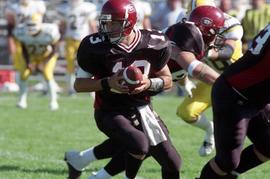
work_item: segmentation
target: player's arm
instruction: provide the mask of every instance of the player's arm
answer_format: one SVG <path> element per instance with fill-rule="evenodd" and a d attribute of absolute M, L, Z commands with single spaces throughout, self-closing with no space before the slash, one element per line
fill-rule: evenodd
<path fill-rule="evenodd" d="M 27 66 L 30 64 L 30 56 L 28 52 L 25 44 L 23 43 L 21 43 L 22 47 L 22 53 Z"/>
<path fill-rule="evenodd" d="M 171 88 L 173 84 L 172 82 L 172 78 L 171 73 L 167 65 L 165 65 L 161 70 L 155 73 L 155 77 L 156 76 L 155 78 L 159 78 L 163 81 L 162 89 L 160 90 L 166 90 Z M 149 81 L 150 81 L 149 89 L 150 91 L 152 87 L 153 89 L 153 81 L 150 77 Z"/>
<path fill-rule="evenodd" d="M 143 7 L 144 15 L 142 23 L 143 24 L 143 28 L 146 29 L 151 29 L 151 22 L 150 17 L 152 13 L 152 9 L 150 4 L 147 2 L 141 2 L 143 3 Z"/>
<path fill-rule="evenodd" d="M 233 54 L 236 47 L 236 40 L 231 39 L 227 39 L 224 41 L 224 45 L 221 48 L 217 49 L 216 48 L 212 48 L 207 51 L 207 58 L 214 61 L 215 60 L 217 60 L 226 61 L 231 59 Z"/>
<path fill-rule="evenodd" d="M 236 22 L 238 24 L 234 24 L 229 27 L 224 31 L 222 33 L 223 39 L 221 39 L 222 44 L 221 48 L 216 49 L 214 48 L 208 50 L 207 57 L 208 58 L 211 60 L 217 60 L 226 61 L 232 59 L 234 53 L 237 47 L 237 42 L 242 40 L 243 34 L 243 29 L 240 23 Z"/>
<path fill-rule="evenodd" d="M 89 22 L 89 27 L 91 31 L 91 33 L 96 33 L 98 31 L 97 24 L 96 20 L 94 19 L 93 19 L 89 20 L 88 24 Z"/>
<path fill-rule="evenodd" d="M 63 40 L 64 39 L 64 35 L 66 31 L 67 27 L 67 24 L 65 20 L 62 20 L 60 21 L 58 27 L 59 25 L 59 31 L 61 35 L 61 38 L 59 39 Z"/>
<path fill-rule="evenodd" d="M 204 63 L 203 63 L 196 59 L 195 55 L 193 53 L 184 51 L 179 51 L 178 49 L 174 49 L 173 52 L 178 54 L 174 54 L 174 58 L 177 63 L 184 69 L 189 73 L 189 75 L 200 80 L 209 84 L 213 84 L 216 79 L 218 78 L 219 74 L 214 70 Z"/>
<path fill-rule="evenodd" d="M 171 88 L 173 84 L 172 82 L 172 78 L 171 73 L 167 65 L 166 64 L 163 68 L 155 73 L 154 77 L 150 78 L 144 75 L 143 79 L 141 82 L 141 86 L 138 87 L 133 90 L 131 94 L 136 94 L 141 92 L 147 90 L 154 92 L 160 92 Z"/>
<path fill-rule="evenodd" d="M 89 29 L 90 31 L 90 33 L 96 33 L 98 30 L 97 19 L 96 21 L 97 17 L 97 10 L 95 5 L 89 5 L 88 12 L 88 17 L 87 17 Z"/>
<path fill-rule="evenodd" d="M 128 93 L 129 89 L 125 86 L 123 86 L 118 82 L 123 78 L 117 73 L 116 73 L 110 77 L 99 79 L 94 78 L 94 76 L 88 72 L 87 72 L 80 67 L 79 66 L 76 75 L 76 77 L 74 85 L 74 89 L 78 92 L 91 92 L 104 90 L 105 91 L 111 91 L 111 89 L 124 93 Z"/>
<path fill-rule="evenodd" d="M 57 44 L 58 43 L 55 43 L 50 45 L 51 47 L 51 49 L 49 53 L 45 58 L 44 62 L 45 64 L 57 53 L 57 49 L 56 51 L 57 48 L 56 49 Z"/>
<path fill-rule="evenodd" d="M 16 49 L 15 43 L 13 35 L 13 30 L 15 26 L 15 17 L 14 13 L 13 13 L 8 10 L 5 13 L 5 17 L 7 21 L 7 25 L 8 39 L 8 44 L 9 50 L 11 54 L 15 53 Z"/>
<path fill-rule="evenodd" d="M 30 59 L 30 55 L 25 44 L 23 43 L 21 43 L 22 47 L 23 60 L 24 58 L 26 65 L 26 66 L 29 70 L 30 69 L 31 72 L 35 72 L 36 70 L 36 66 L 32 64 L 31 65 Z"/>

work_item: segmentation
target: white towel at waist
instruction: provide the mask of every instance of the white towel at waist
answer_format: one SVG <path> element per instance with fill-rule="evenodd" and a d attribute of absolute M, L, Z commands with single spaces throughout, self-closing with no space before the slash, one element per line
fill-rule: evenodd
<path fill-rule="evenodd" d="M 145 133 L 149 139 L 150 140 L 150 144 L 151 146 L 155 146 L 162 142 L 167 140 L 167 138 L 159 124 L 153 112 L 150 108 L 149 105 L 146 105 L 138 107 L 138 110 L 141 116 L 141 122 Z"/>

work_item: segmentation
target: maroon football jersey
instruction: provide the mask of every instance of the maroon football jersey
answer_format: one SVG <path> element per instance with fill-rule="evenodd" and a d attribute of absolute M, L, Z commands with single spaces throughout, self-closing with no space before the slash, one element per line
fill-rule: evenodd
<path fill-rule="evenodd" d="M 124 68 L 130 65 L 138 66 L 144 74 L 150 77 L 155 77 L 155 73 L 163 68 L 168 62 L 171 53 L 171 49 L 167 37 L 161 33 L 156 31 L 140 30 L 136 30 L 134 41 L 129 46 L 120 43 L 118 45 L 110 43 L 99 34 L 97 33 L 87 36 L 83 40 L 80 45 L 77 56 L 78 64 L 82 69 L 91 74 L 97 79 L 107 77 L 112 75 L 120 69 Z M 112 92 L 98 91 L 96 96 L 95 107 L 98 108 L 109 109 L 134 107 L 144 105 L 150 103 L 150 95 L 147 91 L 134 95 L 123 94 Z"/>
<path fill-rule="evenodd" d="M 223 75 L 231 86 L 240 92 L 248 99 L 258 104 L 270 103 L 270 24 L 264 28 L 254 39 L 249 49 L 242 58 L 241 58 L 235 63 L 234 63 L 226 69 L 222 75 Z"/>
<path fill-rule="evenodd" d="M 197 27 L 192 23 L 188 22 L 184 22 L 182 23 L 178 23 L 171 26 L 167 29 L 166 34 L 171 41 L 176 44 L 181 51 L 185 51 L 190 52 L 194 54 L 198 60 L 202 58 L 204 54 L 204 42 L 201 33 Z M 178 74 L 182 74 L 178 72 L 182 70 L 183 70 L 182 67 L 177 64 L 177 62 L 172 59 L 170 59 L 168 63 L 168 65 L 175 79 L 173 80 L 177 80 L 177 79 Z M 177 74 L 177 75 L 174 75 L 174 73 Z"/>

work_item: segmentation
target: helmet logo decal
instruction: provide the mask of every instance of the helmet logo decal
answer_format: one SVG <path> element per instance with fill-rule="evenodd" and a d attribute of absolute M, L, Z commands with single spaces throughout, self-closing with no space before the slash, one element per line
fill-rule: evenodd
<path fill-rule="evenodd" d="M 125 10 L 126 9 L 128 13 L 134 13 L 136 11 L 134 6 L 131 4 L 127 4 L 129 5 L 125 6 Z"/>
<path fill-rule="evenodd" d="M 201 23 L 206 26 L 209 26 L 213 24 L 213 22 L 210 18 L 204 17 L 201 19 Z"/>

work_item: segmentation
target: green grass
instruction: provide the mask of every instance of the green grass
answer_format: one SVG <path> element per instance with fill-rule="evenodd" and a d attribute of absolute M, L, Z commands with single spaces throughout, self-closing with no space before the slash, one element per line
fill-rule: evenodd
<path fill-rule="evenodd" d="M 82 150 L 99 143 L 106 138 L 97 128 L 93 119 L 92 100 L 89 95 L 84 94 L 73 97 L 68 97 L 63 94 L 60 98 L 60 110 L 55 112 L 51 112 L 48 107 L 48 98 L 44 97 L 40 97 L 38 93 L 31 94 L 29 98 L 29 107 L 26 111 L 15 108 L 16 98 L 15 94 L 8 94 L 2 93 L 0 96 L 0 179 L 62 179 L 66 177 L 67 173 L 67 169 L 63 160 L 63 155 L 65 151 L 72 149 Z M 194 179 L 199 173 L 201 168 L 212 156 L 204 158 L 198 156 L 197 151 L 201 143 L 204 134 L 203 132 L 188 125 L 176 117 L 175 113 L 176 107 L 180 102 L 180 98 L 173 96 L 166 97 L 160 96 L 154 99 L 154 106 L 157 112 L 161 115 L 170 131 L 171 138 L 178 151 L 181 155 L 183 160 L 183 164 L 181 173 L 182 179 Z M 157 179 L 161 178 L 159 165 L 153 159 L 149 158 L 143 164 L 140 170 L 139 177 L 146 179 Z M 248 172 L 240 178 L 242 179 L 268 179 L 270 175 L 270 164 L 266 164 Z M 92 172 L 104 166 L 107 160 L 97 161 L 91 164 L 83 175 L 83 178 L 87 178 Z M 123 173 L 114 178 L 123 178 Z M 210 111 L 207 112 L 208 116 L 210 116 Z"/>

